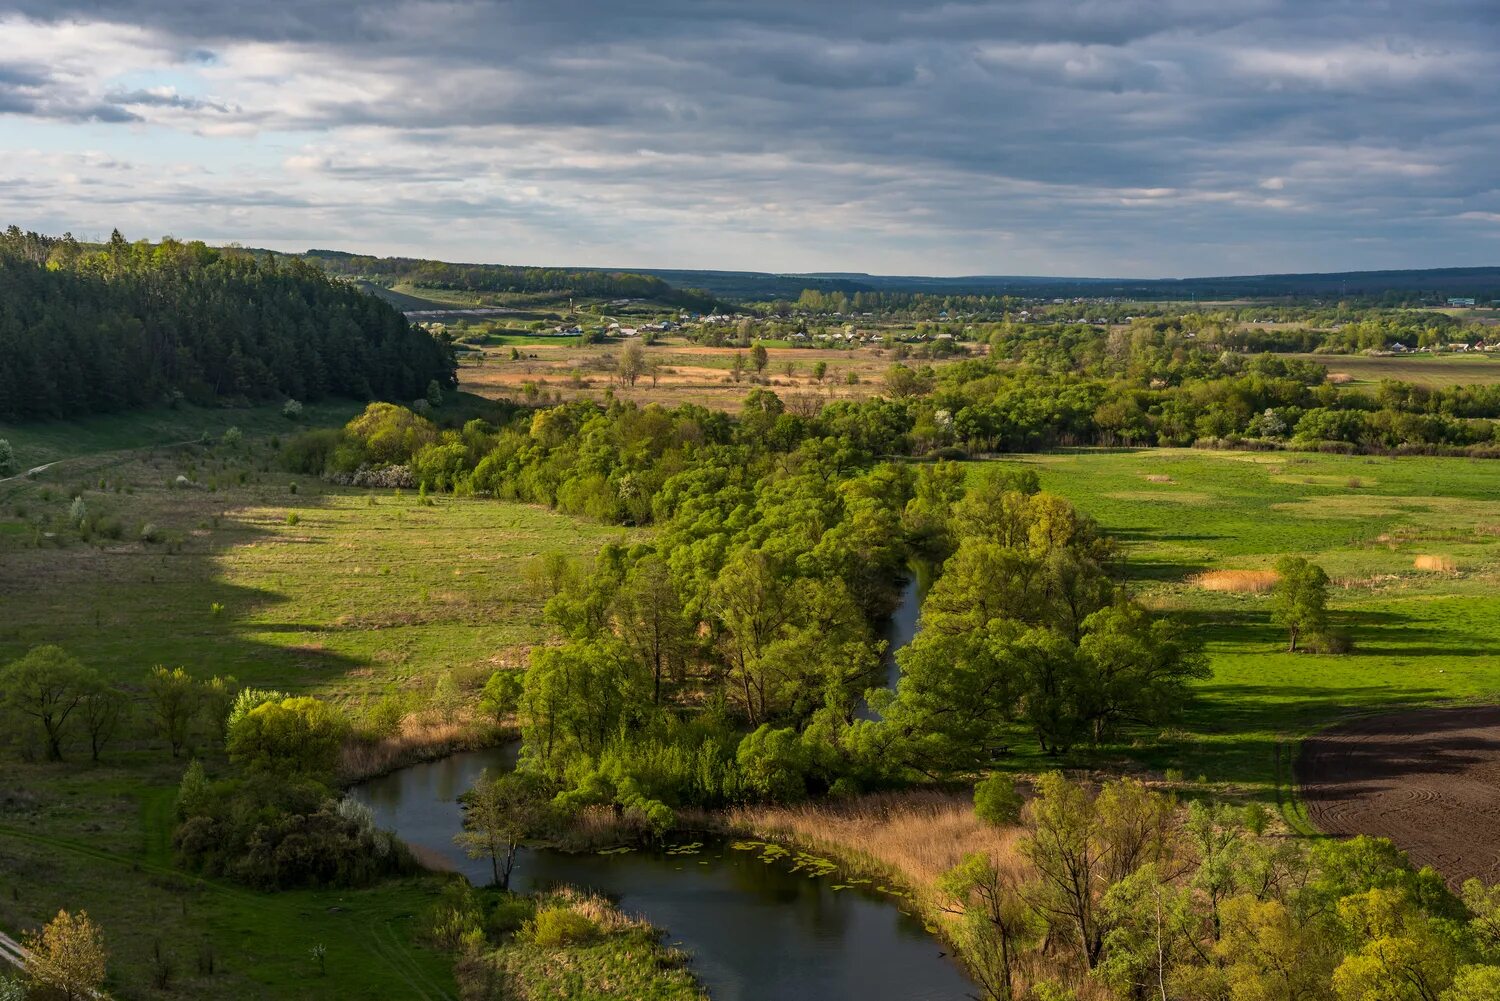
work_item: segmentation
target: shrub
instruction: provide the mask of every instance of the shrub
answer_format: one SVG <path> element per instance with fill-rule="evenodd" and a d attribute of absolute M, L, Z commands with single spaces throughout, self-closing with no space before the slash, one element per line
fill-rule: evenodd
<path fill-rule="evenodd" d="M 295 399 L 288 399 L 283 405 L 281 409 L 282 415 L 288 419 L 294 420 L 298 419 L 302 416 L 304 408 L 302 403 Z"/>
<path fill-rule="evenodd" d="M 162 534 L 155 524 L 148 522 L 143 525 L 139 533 L 139 538 L 142 543 L 151 544 L 160 543 L 162 540 Z"/>
<path fill-rule="evenodd" d="M 7 475 L 14 471 L 15 465 L 15 458 L 13 449 L 7 439 L 0 439 L 0 475 Z"/>
<path fill-rule="evenodd" d="M 975 815 L 980 819 L 995 826 L 1011 825 L 1019 822 L 1024 799 L 1018 791 L 1011 775 L 994 774 L 976 784 L 974 792 Z"/>
<path fill-rule="evenodd" d="M 280 451 L 282 465 L 289 471 L 307 475 L 320 475 L 327 469 L 342 439 L 342 432 L 337 429 L 317 429 L 298 434 L 288 440 Z"/>
<path fill-rule="evenodd" d="M 243 440 L 243 434 L 237 426 L 232 426 L 223 433 L 221 441 L 226 446 L 233 448 L 237 447 Z"/>
<path fill-rule="evenodd" d="M 535 917 L 523 927 L 522 936 L 534 944 L 549 948 L 556 948 L 589 941 L 599 933 L 598 925 L 588 918 L 564 905 L 549 905 L 538 910 Z"/>

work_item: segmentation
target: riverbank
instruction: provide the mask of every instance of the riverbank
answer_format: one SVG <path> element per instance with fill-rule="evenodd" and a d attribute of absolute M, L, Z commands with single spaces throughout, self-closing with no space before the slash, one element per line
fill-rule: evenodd
<path fill-rule="evenodd" d="M 709 997 L 688 967 L 688 955 L 663 943 L 664 933 L 642 919 L 627 916 L 605 898 L 572 888 L 521 898 L 507 898 L 532 908 L 532 914 L 499 948 L 480 954 L 460 955 L 454 971 L 464 996 L 482 997 L 501 996 L 519 1001 L 607 998 L 613 1001 L 708 1001 Z"/>
<path fill-rule="evenodd" d="M 846 800 L 821 800 L 792 805 L 756 805 L 736 808 L 718 816 L 725 834 L 769 840 L 827 857 L 853 873 L 882 881 L 893 895 L 901 897 L 928 930 L 963 958 L 949 927 L 955 917 L 939 887 L 940 878 L 973 853 L 985 854 L 1003 869 L 1021 866 L 1016 846 L 1022 832 L 1020 827 L 996 827 L 975 816 L 971 794 L 928 789 L 870 794 Z"/>

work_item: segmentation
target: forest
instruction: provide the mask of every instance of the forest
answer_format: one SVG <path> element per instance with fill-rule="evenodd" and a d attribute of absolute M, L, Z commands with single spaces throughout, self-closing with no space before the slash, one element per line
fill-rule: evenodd
<path fill-rule="evenodd" d="M 128 243 L 117 231 L 105 246 L 84 246 L 70 237 L 52 238 L 10 227 L 0 238 L 0 397 L 0 415 L 9 418 L 60 417 L 162 405 L 287 398 L 302 401 L 332 396 L 413 400 L 455 385 L 455 363 L 449 346 L 408 323 L 396 309 L 299 261 L 171 240 Z"/>

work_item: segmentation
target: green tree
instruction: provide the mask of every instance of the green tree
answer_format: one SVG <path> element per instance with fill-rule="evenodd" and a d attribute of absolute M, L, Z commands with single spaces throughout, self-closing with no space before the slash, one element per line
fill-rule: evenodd
<path fill-rule="evenodd" d="M 97 674 L 84 666 L 57 646 L 47 645 L 35 648 L 0 671 L 0 698 L 11 713 L 33 721 L 38 726 L 45 741 L 47 758 L 55 762 L 63 759 L 62 742 L 75 712 L 101 683 Z"/>
<path fill-rule="evenodd" d="M 639 340 L 631 340 L 624 345 L 616 364 L 616 372 L 621 382 L 632 387 L 636 385 L 640 377 L 646 373 L 647 365 L 644 348 Z"/>
<path fill-rule="evenodd" d="M 192 738 L 195 723 L 201 707 L 202 689 L 183 667 L 170 668 L 158 666 L 153 668 L 147 680 L 147 693 L 154 715 L 157 732 L 168 741 L 172 756 L 176 758 Z"/>
<path fill-rule="evenodd" d="M 230 732 L 227 746 L 231 760 L 244 767 L 281 775 L 304 774 L 318 776 L 332 774 L 350 724 L 340 711 L 326 701 L 305 697 L 295 697 L 259 705 L 239 719 Z"/>
<path fill-rule="evenodd" d="M 1275 567 L 1278 577 L 1272 592 L 1272 620 L 1287 629 L 1289 634 L 1288 652 L 1296 652 L 1301 637 L 1318 635 L 1326 631 L 1328 622 L 1327 609 L 1327 591 L 1329 579 L 1321 567 L 1301 557 L 1287 556 L 1278 560 Z"/>
<path fill-rule="evenodd" d="M 958 916 L 955 934 L 968 966 L 989 1001 L 1013 1001 L 1017 996 L 1018 967 L 1024 954 L 1034 943 L 1042 925 L 1025 899 L 1015 875 L 999 868 L 990 856 L 973 852 L 940 879 L 939 891 L 952 902 L 946 909 Z"/>
<path fill-rule="evenodd" d="M 826 361 L 820 360 L 814 364 L 812 373 L 815 380 L 821 385 L 826 379 L 828 372 L 828 365 Z"/>
<path fill-rule="evenodd" d="M 487 680 L 479 701 L 479 711 L 494 720 L 498 726 L 517 710 L 524 687 L 524 671 L 507 669 L 493 672 Z"/>
<path fill-rule="evenodd" d="M 9 441 L 5 439 L 0 439 L 0 476 L 5 476 L 11 474 L 15 468 L 15 457 L 13 449 Z"/>
<path fill-rule="evenodd" d="M 89 686 L 79 706 L 80 720 L 89 739 L 92 760 L 98 762 L 104 748 L 129 721 L 131 706 L 130 698 L 120 689 L 104 684 L 101 678 Z"/>
<path fill-rule="evenodd" d="M 767 349 L 762 345 L 758 343 L 751 348 L 750 355 L 750 364 L 755 370 L 757 374 L 763 373 L 767 366 L 769 361 Z"/>
<path fill-rule="evenodd" d="M 463 829 L 454 839 L 472 859 L 488 858 L 491 862 L 493 884 L 504 890 L 508 890 L 517 852 L 523 841 L 539 832 L 548 819 L 549 799 L 544 788 L 534 777 L 519 773 L 509 773 L 492 778 L 486 771 L 461 799 L 463 807 Z"/>
<path fill-rule="evenodd" d="M 1038 777 L 1035 796 L 1023 812 L 1028 833 L 1020 842 L 1020 851 L 1036 869 L 1037 879 L 1029 898 L 1043 917 L 1060 933 L 1075 940 L 1086 965 L 1091 971 L 1100 961 L 1111 924 L 1102 900 L 1110 888 L 1143 866 L 1153 864 L 1163 873 L 1173 873 L 1177 847 L 1174 835 L 1174 805 L 1171 799 L 1153 792 L 1131 779 L 1108 782 L 1095 796 L 1055 772 Z"/>
<path fill-rule="evenodd" d="M 649 676 L 653 704 L 661 705 L 664 680 L 674 676 L 680 678 L 691 641 L 692 624 L 685 612 L 683 601 L 667 562 L 654 554 L 649 554 L 636 562 L 627 573 L 615 598 L 613 617 L 619 634 Z"/>

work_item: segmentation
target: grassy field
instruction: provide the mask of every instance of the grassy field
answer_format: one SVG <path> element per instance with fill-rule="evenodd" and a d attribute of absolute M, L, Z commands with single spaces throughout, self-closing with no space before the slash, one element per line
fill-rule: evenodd
<path fill-rule="evenodd" d="M 1062 493 L 1095 518 L 1125 545 L 1127 577 L 1147 602 L 1186 618 L 1205 639 L 1214 670 L 1181 725 L 1159 746 L 1143 746 L 1129 752 L 1152 767 L 1182 769 L 1188 777 L 1243 788 L 1268 798 L 1287 792 L 1289 763 L 1299 737 L 1351 713 L 1442 701 L 1500 698 L 1500 466 L 1481 460 L 1422 457 L 1384 458 L 1181 450 L 1144 450 L 1015 457 L 1013 461 L 1037 469 L 1044 489 Z M 1279 555 L 1302 554 L 1324 566 L 1334 581 L 1330 602 L 1337 626 L 1357 644 L 1349 655 L 1287 654 L 1284 634 L 1269 621 L 1269 596 L 1205 591 L 1187 582 L 1190 576 L 1207 570 L 1269 568 Z M 1446 556 L 1457 566 L 1452 573 L 1417 570 L 1420 555 Z"/>
<path fill-rule="evenodd" d="M 181 412 L 4 429 L 23 457 L 68 460 L 36 476 L 0 483 L 0 663 L 40 643 L 56 643 L 122 684 L 138 685 L 154 664 L 184 665 L 196 675 L 231 674 L 244 682 L 358 702 L 389 688 L 427 693 L 444 671 L 472 690 L 496 665 L 520 663 L 526 647 L 545 638 L 538 599 L 524 581 L 526 563 L 541 553 L 584 554 L 623 533 L 518 504 L 442 498 L 425 505 L 416 495 L 336 489 L 279 471 L 269 438 L 248 433 L 290 423 L 270 411 Z M 119 996 L 146 996 L 157 942 L 169 957 L 173 988 L 197 998 L 452 996 L 450 959 L 416 944 L 415 923 L 437 893 L 436 879 L 417 879 L 364 892 L 259 894 L 177 873 L 170 866 L 171 807 L 184 764 L 139 732 L 94 767 L 77 757 L 62 765 L 23 764 L 8 750 L 0 774 L 0 929 L 16 934 L 63 908 L 87 908 L 106 929 Z M 88 453 L 89 446 L 196 438 L 206 419 L 247 429 L 244 443 Z M 117 524 L 120 538 L 83 538 L 67 517 L 73 497 L 82 495 L 94 526 Z M 307 950 L 326 945 L 328 976 L 320 976 Z M 161 542 L 140 542 L 140 525 L 155 524 Z M 215 956 L 215 974 L 200 974 L 200 956 Z M 322 416 L 341 421 L 347 405 Z M 197 485 L 173 486 L 180 474 Z"/>
<path fill-rule="evenodd" d="M 1366 356 L 1362 355 L 1329 355 L 1309 354 L 1291 356 L 1323 364 L 1331 373 L 1349 375 L 1353 385 L 1373 385 L 1387 379 L 1432 387 L 1461 385 L 1490 384 L 1500 382 L 1500 353 L 1471 353 L 1467 354 Z"/>

